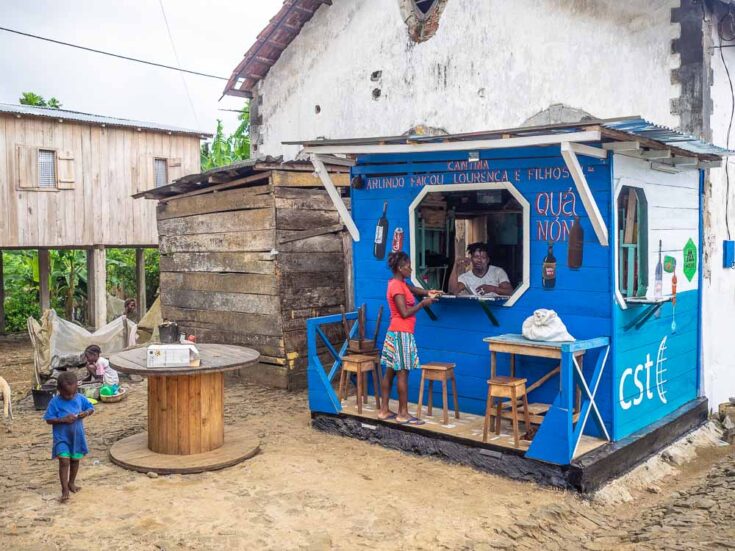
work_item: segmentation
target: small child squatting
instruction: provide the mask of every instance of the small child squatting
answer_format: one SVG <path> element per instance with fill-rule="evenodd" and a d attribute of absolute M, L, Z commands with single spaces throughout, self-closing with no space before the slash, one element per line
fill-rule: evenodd
<path fill-rule="evenodd" d="M 88 453 L 88 449 L 82 420 L 93 414 L 94 408 L 86 397 L 78 393 L 78 384 L 75 373 L 64 372 L 57 378 L 57 388 L 60 393 L 52 398 L 44 415 L 46 422 L 53 426 L 53 439 L 52 458 L 57 458 L 59 462 L 59 477 L 62 490 L 61 501 L 65 503 L 69 498 L 70 492 L 78 492 L 81 488 L 75 484 L 81 458 Z"/>

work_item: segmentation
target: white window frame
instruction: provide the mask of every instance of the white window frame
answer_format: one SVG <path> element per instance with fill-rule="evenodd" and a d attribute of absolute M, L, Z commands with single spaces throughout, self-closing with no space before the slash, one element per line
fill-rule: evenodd
<path fill-rule="evenodd" d="M 628 308 L 628 304 L 620 291 L 619 280 L 620 275 L 619 270 L 619 239 L 618 232 L 619 222 L 618 203 L 619 197 L 624 187 L 640 189 L 645 193 L 644 184 L 645 183 L 627 178 L 621 178 L 616 182 L 614 196 L 613 222 L 614 234 L 613 238 L 614 258 L 614 290 L 616 300 L 621 309 L 625 310 Z"/>
<path fill-rule="evenodd" d="M 530 287 L 530 204 L 517 188 L 510 182 L 504 182 L 493 182 L 477 184 L 454 184 L 426 185 L 411 203 L 409 207 L 410 251 L 411 262 L 413 266 L 417 265 L 418 258 L 416 248 L 416 234 L 415 211 L 427 193 L 444 192 L 476 191 L 497 190 L 508 190 L 522 207 L 523 213 L 523 278 L 521 284 L 516 287 L 514 291 L 503 304 L 507 308 L 516 303 L 520 298 Z M 415 273 L 413 282 L 417 287 L 424 288 L 415 278 Z M 479 300 L 487 300 L 480 297 Z"/>

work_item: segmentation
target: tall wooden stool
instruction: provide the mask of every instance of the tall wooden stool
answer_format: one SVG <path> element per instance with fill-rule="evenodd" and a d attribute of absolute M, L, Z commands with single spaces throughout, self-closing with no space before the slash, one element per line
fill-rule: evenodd
<path fill-rule="evenodd" d="M 527 432 L 530 428 L 530 422 L 526 386 L 526 379 L 502 376 L 497 376 L 488 380 L 488 392 L 486 410 L 483 429 L 483 442 L 487 442 L 491 414 L 496 416 L 496 434 L 500 434 L 501 427 L 503 399 L 509 399 L 511 407 L 512 425 L 515 446 L 519 448 L 520 438 L 518 423 L 518 400 L 522 398 L 524 413 L 524 422 Z M 494 399 L 498 399 L 497 406 L 497 410 L 493 412 Z"/>
<path fill-rule="evenodd" d="M 448 381 L 451 380 L 455 413 L 456 419 L 460 418 L 454 369 L 457 365 L 453 363 L 433 362 L 421 365 L 421 371 L 422 371 L 416 417 L 420 419 L 423 402 L 424 382 L 428 380 L 429 386 L 429 392 L 427 410 L 429 415 L 432 415 L 433 395 L 433 381 L 440 381 L 442 385 L 443 403 L 443 424 L 448 425 L 448 404 L 447 389 Z"/>
<path fill-rule="evenodd" d="M 380 408 L 380 403 L 379 390 L 380 386 L 375 357 L 371 355 L 362 355 L 356 354 L 345 356 L 342 360 L 342 367 L 340 375 L 338 394 L 340 401 L 347 398 L 348 377 L 346 373 L 355 373 L 357 380 L 357 401 L 358 413 L 361 414 L 362 410 L 363 399 L 367 404 L 367 374 L 372 372 L 376 408 Z"/>

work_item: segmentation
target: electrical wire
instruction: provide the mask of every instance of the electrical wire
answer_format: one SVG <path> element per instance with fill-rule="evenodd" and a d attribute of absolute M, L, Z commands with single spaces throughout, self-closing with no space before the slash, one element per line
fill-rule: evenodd
<path fill-rule="evenodd" d="M 735 91 L 729 69 L 724 58 L 723 48 L 719 48 L 720 57 L 727 76 L 731 93 L 731 109 L 730 116 L 726 138 L 726 147 L 729 151 L 730 145 L 730 139 L 733 120 L 735 117 Z M 731 235 L 729 219 L 730 178 L 729 171 L 729 163 L 727 159 L 725 161 L 726 186 L 725 209 L 725 221 L 728 240 L 731 240 Z M 731 18 L 731 29 L 733 26 L 733 16 L 732 12 L 728 12 L 719 19 L 717 26 L 717 31 L 721 46 L 724 39 L 722 30 L 725 18 Z"/>
<path fill-rule="evenodd" d="M 172 66 L 122 55 L 110 52 L 88 47 L 70 43 L 42 36 L 24 32 L 0 26 L 0 31 L 3 31 L 56 44 L 78 49 L 129 61 L 145 64 L 151 66 L 172 70 L 218 80 L 228 81 L 228 78 Z"/>
<path fill-rule="evenodd" d="M 180 59 L 176 48 L 167 18 L 163 2 L 163 0 L 159 0 L 159 3 L 171 46 L 179 69 L 180 69 L 181 65 Z M 192 100 L 188 84 L 184 75 L 180 70 L 179 73 L 180 77 L 184 86 L 185 92 L 197 127 L 200 127 L 198 116 Z"/>

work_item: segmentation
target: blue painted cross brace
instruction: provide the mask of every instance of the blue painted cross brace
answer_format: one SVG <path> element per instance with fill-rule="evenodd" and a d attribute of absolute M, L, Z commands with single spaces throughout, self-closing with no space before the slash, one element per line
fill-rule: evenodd
<path fill-rule="evenodd" d="M 609 339 L 605 337 L 597 338 L 561 344 L 561 381 L 560 390 L 533 440 L 526 457 L 556 464 L 565 465 L 571 463 L 589 417 L 590 411 L 595 411 L 595 421 L 608 441 L 610 438 L 594 399 L 609 355 Z M 584 375 L 573 355 L 574 351 L 599 349 L 595 368 L 588 382 Z M 577 423 L 573 419 L 573 408 L 575 381 L 583 389 L 584 393 Z"/>
<path fill-rule="evenodd" d="M 309 406 L 311 411 L 335 414 L 339 413 L 342 409 L 340 401 L 332 386 L 331 382 L 338 370 L 347 351 L 350 339 L 354 337 L 358 329 L 358 324 L 354 323 L 347 338 L 338 352 L 332 345 L 321 327 L 327 325 L 341 323 L 343 317 L 339 314 L 307 319 L 308 366 L 307 371 Z M 318 336 L 334 359 L 331 370 L 327 373 L 320 359 L 317 348 Z M 347 320 L 357 320 L 357 312 L 346 313 Z"/>

